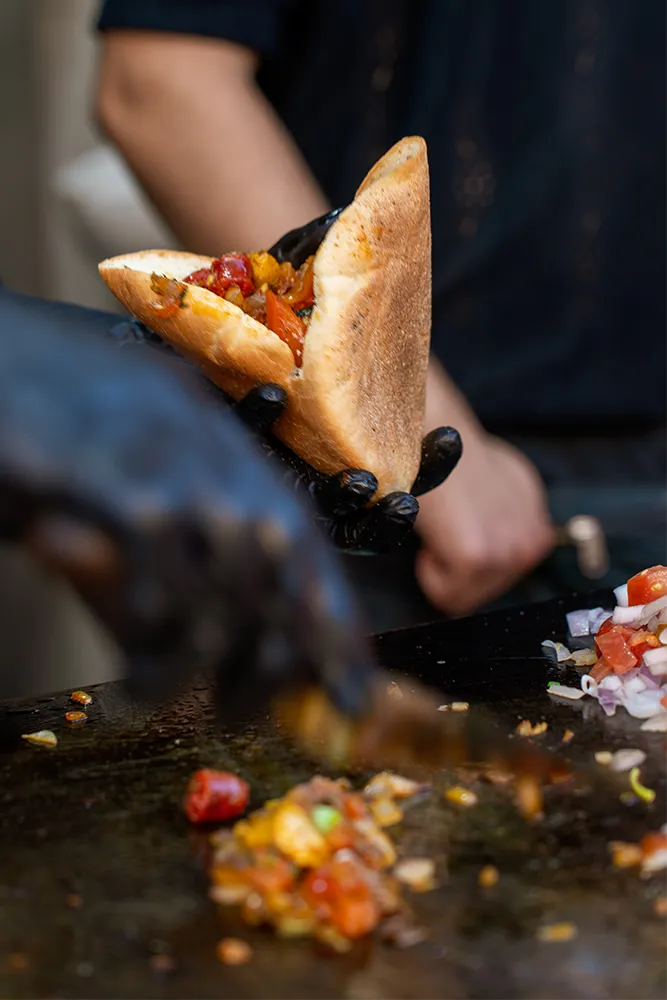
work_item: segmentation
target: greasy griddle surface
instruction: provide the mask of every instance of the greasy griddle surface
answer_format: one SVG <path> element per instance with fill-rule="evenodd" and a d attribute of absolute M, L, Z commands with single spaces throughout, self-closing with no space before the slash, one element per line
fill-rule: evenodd
<path fill-rule="evenodd" d="M 252 784 L 254 806 L 310 776 L 313 770 L 263 719 L 235 738 L 217 733 L 206 688 L 195 690 L 177 704 L 150 713 L 127 704 L 118 685 L 99 685 L 86 727 L 67 731 L 62 714 L 71 707 L 67 693 L 38 701 L 0 705 L 0 997 L 187 998 L 439 998 L 609 998 L 650 1000 L 665 996 L 664 923 L 653 914 L 653 900 L 665 887 L 661 876 L 642 883 L 633 872 L 612 872 L 606 842 L 637 837 L 665 821 L 664 735 L 642 734 L 625 713 L 607 721 L 592 702 L 554 707 L 544 693 L 547 680 L 563 674 L 540 657 L 540 639 L 563 638 L 564 610 L 586 603 L 581 599 L 389 634 L 378 640 L 379 653 L 388 666 L 414 672 L 459 698 L 491 705 L 505 722 L 548 720 L 544 744 L 556 746 L 567 727 L 576 733 L 568 748 L 573 760 L 587 760 L 596 749 L 641 746 L 654 758 L 644 777 L 659 790 L 654 810 L 625 807 L 603 790 L 586 795 L 554 789 L 547 796 L 547 820 L 532 828 L 519 819 L 502 788 L 478 785 L 479 805 L 459 812 L 435 795 L 410 811 L 399 838 L 405 852 L 436 856 L 443 884 L 437 892 L 417 898 L 417 917 L 430 931 L 429 941 L 403 952 L 366 942 L 344 957 L 326 958 L 307 942 L 278 942 L 267 933 L 247 931 L 210 904 L 202 864 L 204 838 L 187 827 L 180 806 L 184 786 L 195 767 L 213 766 L 235 770 Z M 224 968 L 215 958 L 216 941 L 236 932 L 253 942 L 254 961 L 243 968 Z M 537 925 L 565 920 L 577 923 L 578 938 L 564 944 L 540 944 L 534 939 Z M 55 752 L 22 744 L 20 733 L 52 727 L 61 739 Z M 497 888 L 484 891 L 476 883 L 480 866 L 494 863 L 502 874 Z M 166 952 L 173 958 L 174 971 L 160 974 L 150 956 Z M 449 776 L 439 775 L 435 783 L 443 788 Z"/>

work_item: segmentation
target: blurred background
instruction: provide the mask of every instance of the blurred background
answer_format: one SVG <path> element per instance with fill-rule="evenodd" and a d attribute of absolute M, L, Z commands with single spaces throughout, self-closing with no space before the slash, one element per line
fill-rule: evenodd
<path fill-rule="evenodd" d="M 0 7 L 0 91 L 5 95 L 0 132 L 0 233 L 0 275 L 7 284 L 20 291 L 94 307 L 119 309 L 97 275 L 96 262 L 110 255 L 151 246 L 170 246 L 176 243 L 145 198 L 121 159 L 102 139 L 94 124 L 92 106 L 98 43 L 93 28 L 99 9 L 98 0 L 2 0 Z"/>

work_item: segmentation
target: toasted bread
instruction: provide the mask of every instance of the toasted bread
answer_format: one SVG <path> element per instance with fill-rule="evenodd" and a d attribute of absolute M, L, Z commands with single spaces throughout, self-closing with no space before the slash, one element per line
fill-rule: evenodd
<path fill-rule="evenodd" d="M 212 258 L 171 251 L 145 251 L 106 260 L 98 266 L 103 278 L 122 305 L 185 356 L 197 363 L 216 384 L 237 399 L 260 382 L 275 382 L 287 389 L 289 405 L 274 430 L 294 451 L 320 471 L 331 473 L 352 467 L 369 469 L 380 482 L 376 499 L 396 490 L 409 490 L 419 469 L 431 320 L 431 241 L 428 170 L 425 141 L 408 137 L 394 146 L 368 173 L 351 204 L 336 218 L 316 254 L 313 266 L 315 302 L 305 338 L 302 368 L 296 369 L 291 349 L 271 330 L 208 289 L 182 283 L 182 307 L 170 318 L 156 316 L 152 275 L 156 273 L 181 281 L 194 270 L 210 266 Z"/>

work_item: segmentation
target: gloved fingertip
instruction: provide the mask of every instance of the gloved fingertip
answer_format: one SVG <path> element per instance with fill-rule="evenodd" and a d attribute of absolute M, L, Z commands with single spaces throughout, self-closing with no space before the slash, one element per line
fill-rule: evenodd
<path fill-rule="evenodd" d="M 246 425 L 255 431 L 261 433 L 268 431 L 284 410 L 287 403 L 287 393 L 282 387 L 274 383 L 264 383 L 254 388 L 234 406 L 234 412 Z"/>

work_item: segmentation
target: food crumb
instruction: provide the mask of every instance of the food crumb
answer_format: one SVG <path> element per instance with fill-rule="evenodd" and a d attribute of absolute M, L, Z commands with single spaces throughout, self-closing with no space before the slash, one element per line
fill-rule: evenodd
<path fill-rule="evenodd" d="M 43 730 L 28 734 L 22 734 L 21 737 L 32 745 L 50 747 L 56 747 L 58 742 L 56 735 L 51 730 Z"/>
<path fill-rule="evenodd" d="M 562 737 L 562 743 L 569 743 L 573 738 L 575 734 L 572 730 L 568 729 L 564 733 Z"/>
<path fill-rule="evenodd" d="M 609 751 L 603 750 L 595 753 L 594 758 L 597 763 L 603 766 L 609 765 L 614 755 Z"/>
<path fill-rule="evenodd" d="M 470 807 L 476 805 L 478 801 L 478 797 L 473 791 L 462 786 L 453 786 L 445 791 L 445 798 L 452 803 L 465 807 Z"/>
<path fill-rule="evenodd" d="M 615 841 L 608 844 L 612 855 L 612 863 L 615 868 L 619 869 L 623 869 L 636 866 L 640 864 L 642 859 L 642 853 L 638 844 Z"/>
<path fill-rule="evenodd" d="M 415 857 L 402 860 L 395 866 L 394 875 L 398 881 L 407 886 L 415 892 L 424 892 L 431 891 L 435 886 L 435 864 L 432 859 Z"/>
<path fill-rule="evenodd" d="M 570 922 L 561 922 L 539 927 L 537 933 L 538 940 L 547 943 L 557 943 L 570 941 L 576 937 L 577 933 L 576 925 Z"/>
<path fill-rule="evenodd" d="M 66 905 L 71 909 L 81 909 L 83 905 L 83 897 L 79 894 L 75 893 L 67 894 L 66 901 Z"/>
<path fill-rule="evenodd" d="M 548 727 L 547 723 L 543 721 L 534 725 L 528 720 L 522 720 L 517 726 L 515 731 L 517 735 L 523 737 L 536 736 L 540 735 L 546 731 Z"/>
<path fill-rule="evenodd" d="M 76 690 L 71 693 L 70 697 L 72 702 L 86 706 L 91 705 L 93 700 L 91 695 L 82 690 Z"/>
<path fill-rule="evenodd" d="M 464 701 L 458 702 L 452 702 L 451 706 L 451 710 L 455 712 L 464 712 L 469 710 L 469 703 Z"/>
<path fill-rule="evenodd" d="M 217 958 L 224 964 L 229 965 L 240 965 L 248 963 L 252 957 L 252 950 L 249 944 L 241 939 L 233 938 L 225 938 L 220 941 L 216 949 Z"/>
<path fill-rule="evenodd" d="M 667 917 L 667 896 L 662 895 L 655 898 L 653 906 L 654 914 L 659 917 Z"/>
<path fill-rule="evenodd" d="M 492 865 L 487 865 L 480 869 L 478 876 L 478 884 L 483 888 L 491 888 L 497 885 L 500 876 L 497 868 Z"/>
<path fill-rule="evenodd" d="M 73 711 L 65 713 L 65 719 L 68 724 L 72 726 L 79 726 L 84 724 L 87 720 L 87 716 L 85 712 L 79 711 Z"/>

